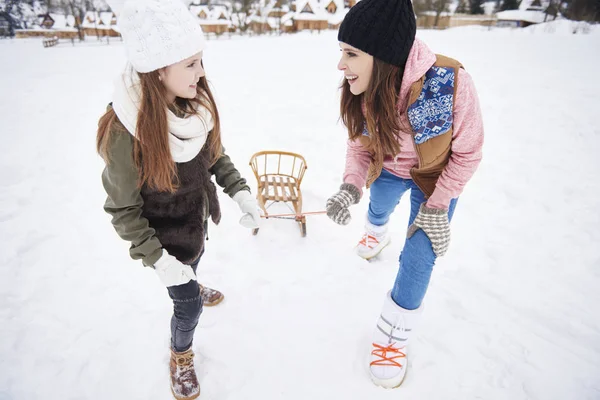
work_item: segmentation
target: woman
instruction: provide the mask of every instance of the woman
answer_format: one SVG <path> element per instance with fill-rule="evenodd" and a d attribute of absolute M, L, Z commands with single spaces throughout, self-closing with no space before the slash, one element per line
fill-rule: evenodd
<path fill-rule="evenodd" d="M 256 229 L 260 218 L 256 202 L 244 180 L 222 148 L 219 114 L 205 75 L 202 60 L 205 40 L 199 24 L 180 0 L 133 0 L 125 3 L 118 19 L 130 66 L 116 82 L 113 101 L 99 121 L 97 148 L 107 164 L 102 176 L 107 195 L 105 209 L 112 217 L 112 222 L 118 234 L 131 243 L 130 255 L 154 269 L 174 302 L 174 313 L 171 322 L 171 350 L 170 369 L 171 389 L 176 399 L 192 399 L 198 397 L 200 389 L 194 367 L 192 345 L 193 337 L 203 305 L 202 290 L 196 280 L 196 268 L 203 252 L 208 217 L 217 225 L 221 216 L 216 190 L 210 178 L 214 174 L 217 182 L 237 203 L 244 214 L 240 222 L 247 227 Z"/>
<path fill-rule="evenodd" d="M 370 188 L 370 200 L 365 230 L 356 248 L 357 254 L 366 259 L 374 258 L 389 244 L 388 221 L 402 195 L 410 189 L 411 211 L 405 244 L 399 258 L 399 271 L 391 291 L 387 293 L 374 333 L 369 366 L 372 380 L 377 385 L 390 388 L 400 386 L 406 372 L 406 349 L 422 310 L 422 304 L 436 258 L 445 254 L 450 241 L 450 221 L 454 213 L 458 196 L 475 171 L 482 157 L 483 127 L 476 91 L 471 78 L 458 61 L 434 53 L 421 41 L 415 38 L 416 29 L 415 18 L 410 0 L 363 0 L 351 9 L 340 26 L 338 37 L 342 54 L 338 67 L 344 74 L 341 101 L 341 118 L 348 130 L 346 166 L 340 190 L 327 201 L 327 214 L 336 223 L 346 225 L 350 220 L 349 206 L 360 202 L 363 187 Z"/>

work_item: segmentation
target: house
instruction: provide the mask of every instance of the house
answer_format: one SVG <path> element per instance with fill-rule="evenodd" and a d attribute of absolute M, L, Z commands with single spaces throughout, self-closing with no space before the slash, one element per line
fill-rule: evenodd
<path fill-rule="evenodd" d="M 268 18 L 281 18 L 290 12 L 290 7 L 287 5 L 283 5 L 283 0 L 273 0 L 265 7 L 265 11 Z"/>
<path fill-rule="evenodd" d="M 476 15 L 447 12 L 443 12 L 438 15 L 433 11 L 428 11 L 420 14 L 417 18 L 417 27 L 423 29 L 445 29 L 464 26 L 491 26 L 495 24 L 495 16 L 482 14 Z"/>
<path fill-rule="evenodd" d="M 17 38 L 46 37 L 56 37 L 59 39 L 72 39 L 79 38 L 79 32 L 75 25 L 77 25 L 75 17 L 71 15 L 66 15 L 54 13 L 41 14 L 38 20 L 38 26 L 31 29 L 24 29 L 16 30 L 15 34 Z"/>
<path fill-rule="evenodd" d="M 518 10 L 508 10 L 499 12 L 496 14 L 498 27 L 526 27 L 535 24 L 546 22 L 554 18 L 544 12 L 553 5 L 550 0 L 522 0 Z"/>
<path fill-rule="evenodd" d="M 496 26 L 501 27 L 526 27 L 535 24 L 545 22 L 547 16 L 542 10 L 507 10 L 496 13 L 497 21 Z"/>
<path fill-rule="evenodd" d="M 443 12 L 438 16 L 435 11 L 427 11 L 421 13 L 417 18 L 417 28 L 432 29 L 445 29 L 449 27 L 452 14 L 448 12 Z"/>
<path fill-rule="evenodd" d="M 86 36 L 109 37 L 121 37 L 117 27 L 117 19 L 114 12 L 103 12 L 87 11 L 81 26 Z"/>
<path fill-rule="evenodd" d="M 344 0 L 329 0 L 329 2 L 326 0 L 321 4 L 325 4 L 324 9 L 331 15 L 335 15 L 338 11 L 342 11 L 346 8 Z"/>
<path fill-rule="evenodd" d="M 496 22 L 495 16 L 490 14 L 473 15 L 469 14 L 452 14 L 449 19 L 447 28 L 451 28 L 465 26 L 487 26 L 485 27 L 495 26 Z"/>
<path fill-rule="evenodd" d="M 293 18 L 295 13 L 291 11 L 282 17 L 280 21 L 281 25 L 281 31 L 285 33 L 290 33 L 294 32 L 294 22 Z"/>
<path fill-rule="evenodd" d="M 76 25 L 75 17 L 72 15 L 67 15 L 52 13 L 48 13 L 41 16 L 40 26 L 45 29 L 62 30 L 70 30 L 75 29 Z"/>
<path fill-rule="evenodd" d="M 190 5 L 189 9 L 191 13 L 201 20 L 204 20 L 208 18 L 210 14 L 210 9 L 208 5 Z"/>
<path fill-rule="evenodd" d="M 293 30 L 293 23 L 290 16 L 291 15 L 290 6 L 286 5 L 285 6 L 281 0 L 261 0 L 257 5 L 253 11 L 249 14 L 248 21 L 249 27 L 251 31 L 257 34 L 275 32 L 289 32 Z"/>
<path fill-rule="evenodd" d="M 191 5 L 190 8 L 191 13 L 196 16 L 197 19 L 202 28 L 203 32 L 208 34 L 213 33 L 217 35 L 231 31 L 233 27 L 231 15 L 231 10 L 227 7 L 223 5 L 207 6 L 209 5 Z"/>
<path fill-rule="evenodd" d="M 329 25 L 329 14 L 321 6 L 318 0 L 300 0 L 296 2 L 296 12 L 294 16 L 294 25 L 295 31 L 310 30 L 315 30 L 319 31 L 328 29 Z"/>
<path fill-rule="evenodd" d="M 251 13 L 247 20 L 248 26 L 250 30 L 254 33 L 258 34 L 269 33 L 279 28 L 278 24 L 275 18 L 269 18 L 265 15 L 269 15 L 263 7 L 261 10 L 260 6 Z"/>
<path fill-rule="evenodd" d="M 329 2 L 325 1 L 324 6 L 325 10 L 329 16 L 328 21 L 328 28 L 337 30 L 349 10 L 346 6 L 346 2 L 343 0 L 329 0 Z"/>

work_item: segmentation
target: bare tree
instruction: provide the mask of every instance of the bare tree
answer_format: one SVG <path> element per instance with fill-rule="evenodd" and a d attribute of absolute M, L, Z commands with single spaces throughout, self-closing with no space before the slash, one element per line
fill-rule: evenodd
<path fill-rule="evenodd" d="M 434 10 L 433 9 L 433 0 L 414 0 L 413 3 L 413 7 L 414 11 L 417 16 L 423 16 L 425 12 Z"/>
<path fill-rule="evenodd" d="M 233 3 L 232 16 L 235 16 L 234 24 L 238 30 L 242 33 L 246 33 L 249 26 L 247 21 L 254 4 L 256 0 L 239 0 Z"/>
<path fill-rule="evenodd" d="M 468 14 L 469 10 L 469 8 L 467 0 L 460 0 L 458 6 L 456 10 L 456 13 L 461 14 Z"/>
<path fill-rule="evenodd" d="M 555 20 L 557 16 L 559 11 L 558 8 L 558 4 L 554 1 L 556 0 L 551 0 L 550 3 L 544 12 L 545 14 L 544 18 L 544 22 L 548 21 L 550 16 L 551 18 L 552 16 L 552 20 Z"/>
<path fill-rule="evenodd" d="M 500 11 L 511 10 L 515 10 L 519 8 L 519 4 L 518 0 L 503 0 L 501 5 L 500 7 Z"/>
<path fill-rule="evenodd" d="M 434 10 L 436 14 L 435 16 L 434 27 L 436 27 L 437 28 L 439 23 L 439 19 L 442 13 L 445 12 L 449 11 L 449 6 L 450 0 L 435 0 L 432 5 Z"/>
<path fill-rule="evenodd" d="M 600 21 L 600 0 L 565 0 L 561 5 L 562 12 L 568 18 L 573 20 L 595 22 Z"/>

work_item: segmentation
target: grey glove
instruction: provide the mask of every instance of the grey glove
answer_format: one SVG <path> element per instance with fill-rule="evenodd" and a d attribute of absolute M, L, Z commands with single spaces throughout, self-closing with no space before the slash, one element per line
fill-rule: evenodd
<path fill-rule="evenodd" d="M 326 209 L 328 217 L 338 224 L 343 225 L 347 225 L 352 218 L 348 209 L 350 205 L 359 203 L 360 197 L 360 192 L 358 188 L 352 184 L 344 183 L 340 186 L 340 190 L 334 195 L 327 200 Z"/>
<path fill-rule="evenodd" d="M 450 239 L 450 230 L 448 214 L 446 210 L 440 209 L 428 208 L 425 204 L 421 204 L 419 211 L 413 223 L 408 227 L 407 237 L 410 238 L 419 229 L 423 230 L 430 240 L 435 254 L 439 257 L 444 255 L 449 247 Z"/>

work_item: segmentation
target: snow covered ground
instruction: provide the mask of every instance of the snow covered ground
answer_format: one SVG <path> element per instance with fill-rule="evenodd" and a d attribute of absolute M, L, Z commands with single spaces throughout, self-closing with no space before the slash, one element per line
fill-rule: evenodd
<path fill-rule="evenodd" d="M 600 129 L 598 125 L 600 45 L 599 35 L 548 35 L 507 30 L 482 31 L 460 30 L 419 32 L 433 50 L 459 59 L 476 80 L 487 130 L 483 163 L 460 200 L 452 227 L 454 237 L 448 254 L 437 264 L 426 300 L 426 311 L 412 348 L 408 376 L 400 388 L 389 392 L 370 384 L 366 364 L 370 336 L 384 296 L 393 283 L 408 218 L 408 199 L 404 198 L 392 219 L 393 242 L 375 262 L 367 263 L 353 254 L 353 247 L 360 237 L 367 199 L 352 208 L 354 218 L 349 227 L 339 227 L 324 216 L 309 217 L 307 238 L 302 239 L 295 223 L 283 220 L 266 220 L 256 238 L 237 223 L 239 212 L 234 203 L 222 195 L 223 221 L 213 227 L 199 271 L 200 282 L 222 289 L 227 298 L 219 307 L 204 310 L 196 336 L 197 365 L 204 399 L 496 399 L 576 400 L 600 399 L 600 213 L 597 201 L 600 194 Z M 90 44 L 44 49 L 39 40 L 0 41 L 0 141 L 0 399 L 169 399 L 167 367 L 171 302 L 154 273 L 128 258 L 128 244 L 118 238 L 102 208 L 105 196 L 99 179 L 103 164 L 94 149 L 96 122 L 111 97 L 112 79 L 125 62 L 121 44 Z M 253 152 L 265 149 L 291 150 L 305 155 L 309 166 L 303 185 L 306 211 L 320 210 L 339 184 L 344 163 L 345 130 L 338 122 L 339 51 L 334 31 L 320 34 L 211 41 L 204 60 L 220 105 L 225 146 L 237 165 L 255 188 L 248 161 Z"/>

